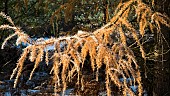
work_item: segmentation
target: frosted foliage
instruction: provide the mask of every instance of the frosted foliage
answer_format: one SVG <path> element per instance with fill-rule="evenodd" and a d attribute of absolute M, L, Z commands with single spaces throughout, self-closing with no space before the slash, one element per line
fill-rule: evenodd
<path fill-rule="evenodd" d="M 38 66 L 40 62 L 42 62 L 44 57 L 47 64 L 47 66 L 50 60 L 54 61 L 53 62 L 53 66 L 50 73 L 53 73 L 53 79 L 55 88 L 62 85 L 63 89 L 63 94 L 67 86 L 67 82 L 71 82 L 71 79 L 75 76 L 77 76 L 77 84 L 82 83 L 81 86 L 83 86 L 83 77 L 80 70 L 83 70 L 85 64 L 85 60 L 87 60 L 87 56 L 89 56 L 90 64 L 92 70 L 96 75 L 96 81 L 98 81 L 100 77 L 99 75 L 101 66 L 105 66 L 105 80 L 105 84 L 107 92 L 107 95 L 111 95 L 112 90 L 110 85 L 115 84 L 119 88 L 124 96 L 130 95 L 133 96 L 135 95 L 142 96 L 143 90 L 141 82 L 141 78 L 140 73 L 139 66 L 134 54 L 133 50 L 131 49 L 127 43 L 127 38 L 132 37 L 137 44 L 144 60 L 146 60 L 146 55 L 142 44 L 139 39 L 139 36 L 142 37 L 145 35 L 145 29 L 148 28 L 152 30 L 154 29 L 158 30 L 155 32 L 160 32 L 160 23 L 164 24 L 169 27 L 170 25 L 166 20 L 170 20 L 166 16 L 161 14 L 162 13 L 154 12 L 148 6 L 139 0 L 129 0 L 126 2 L 120 3 L 115 11 L 115 14 L 107 24 L 93 32 L 78 31 L 76 35 L 70 36 L 65 36 L 57 38 L 44 39 L 42 38 L 35 40 L 33 40 L 30 36 L 25 33 L 18 27 L 14 25 L 11 18 L 7 16 L 3 13 L 0 13 L 1 16 L 8 20 L 13 26 L 7 25 L 1 25 L 0 29 L 11 29 L 15 31 L 15 33 L 6 38 L 2 45 L 2 49 L 7 44 L 6 42 L 14 36 L 18 36 L 16 43 L 17 45 L 23 42 L 29 44 L 23 51 L 15 69 L 14 69 L 12 74 L 11 79 L 16 76 L 14 84 L 14 87 L 16 87 L 18 80 L 21 75 L 24 64 L 25 59 L 28 57 L 31 62 L 35 62 L 34 68 L 30 74 L 30 79 L 32 78 L 34 71 Z M 134 14 L 137 18 L 137 23 L 139 27 L 138 29 L 131 23 L 128 18 L 133 14 L 129 14 L 131 9 L 134 9 L 135 14 Z M 54 51 L 50 58 L 47 47 L 52 46 Z M 136 94 L 130 87 L 134 85 L 138 86 Z M 112 39 L 113 34 L 118 34 L 117 40 Z M 122 77 L 123 81 L 120 80 Z M 132 78 L 134 79 L 127 79 Z"/>

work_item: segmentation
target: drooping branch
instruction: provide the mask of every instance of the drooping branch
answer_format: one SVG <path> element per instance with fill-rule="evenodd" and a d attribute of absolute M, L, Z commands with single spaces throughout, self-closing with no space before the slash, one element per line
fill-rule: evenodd
<path fill-rule="evenodd" d="M 146 28 L 150 28 L 150 30 L 157 29 L 158 32 L 160 32 L 160 23 L 170 27 L 167 17 L 158 12 L 154 12 L 145 4 L 139 0 L 130 0 L 121 4 L 116 8 L 117 12 L 107 24 L 93 32 L 78 31 L 78 33 L 72 36 L 65 36 L 57 38 L 52 38 L 45 40 L 42 38 L 35 40 L 32 39 L 19 28 L 12 24 L 14 26 L 5 25 L 7 26 L 1 25 L 0 29 L 12 29 L 16 32 L 6 39 L 3 45 L 4 47 L 8 40 L 14 36 L 18 36 L 16 44 L 20 44 L 22 42 L 29 44 L 24 50 L 22 55 L 17 64 L 17 66 L 14 70 L 11 79 L 16 73 L 17 75 L 15 81 L 14 87 L 16 87 L 17 82 L 22 72 L 23 65 L 25 58 L 29 57 L 30 61 L 35 63 L 34 67 L 31 73 L 30 80 L 35 70 L 38 66 L 44 56 L 44 50 L 49 46 L 53 45 L 55 52 L 52 53 L 53 65 L 52 71 L 54 76 L 53 79 L 55 83 L 55 88 L 61 84 L 63 85 L 63 92 L 66 90 L 67 82 L 69 82 L 76 73 L 78 85 L 83 79 L 81 72 L 81 69 L 84 68 L 85 61 L 89 55 L 90 64 L 92 71 L 96 73 L 96 80 L 98 82 L 99 70 L 103 64 L 106 68 L 105 70 L 106 78 L 105 76 L 106 82 L 107 95 L 111 95 L 111 82 L 113 82 L 119 89 L 123 89 L 121 93 L 125 96 L 128 94 L 132 95 L 132 96 L 137 94 L 131 90 L 130 86 L 134 85 L 138 86 L 138 95 L 142 96 L 143 89 L 142 86 L 140 73 L 139 66 L 133 51 L 127 43 L 127 38 L 132 37 L 137 44 L 141 53 L 142 59 L 146 59 L 145 51 L 141 42 L 139 38 L 144 36 L 146 34 L 145 31 Z M 129 18 L 132 17 L 131 10 L 134 10 L 136 18 L 139 29 L 130 22 Z M 0 15 L 7 19 L 11 23 L 13 23 L 10 18 L 6 18 L 8 17 L 2 13 Z M 48 52 L 46 49 L 46 61 L 48 64 Z M 119 35 L 116 37 L 118 40 L 113 39 L 113 34 Z M 61 76 L 59 76 L 60 70 L 61 68 Z M 128 83 L 127 80 L 128 78 L 131 78 Z M 123 78 L 123 81 L 120 81 L 120 78 Z M 66 78 L 70 78 L 69 80 Z"/>

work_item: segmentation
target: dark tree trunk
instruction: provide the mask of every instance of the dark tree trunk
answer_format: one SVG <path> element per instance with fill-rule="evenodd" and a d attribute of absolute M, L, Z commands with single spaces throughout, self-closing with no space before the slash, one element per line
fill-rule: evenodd
<path fill-rule="evenodd" d="M 160 54 L 157 59 L 158 61 L 157 60 L 154 66 L 154 77 L 153 81 L 154 79 L 153 86 L 153 95 L 156 96 L 170 96 L 169 86 L 170 84 L 170 62 L 169 55 L 170 57 L 170 52 L 167 53 L 162 55 L 163 52 L 161 51 L 164 50 L 164 53 L 168 51 L 169 48 L 166 42 L 162 40 L 159 41 L 161 41 L 157 46 L 159 54 Z M 169 37 L 170 39 L 170 30 L 168 30 L 168 28 L 163 27 L 162 30 L 163 34 L 165 37 L 168 43 L 169 41 L 170 43 Z"/>
<path fill-rule="evenodd" d="M 8 1 L 10 0 L 5 0 L 5 14 L 8 14 Z"/>
<path fill-rule="evenodd" d="M 154 73 L 153 90 L 153 96 L 170 96 L 170 87 L 169 89 L 170 81 L 170 77 L 169 79 L 170 75 L 170 52 L 165 53 L 167 54 L 159 55 L 157 60 L 159 60 L 155 63 L 154 67 L 155 71 L 154 69 Z M 164 52 L 168 51 L 170 48 L 168 45 L 170 45 L 170 31 L 168 27 L 163 26 L 161 30 L 164 36 L 167 41 L 166 43 L 165 40 L 161 40 L 157 47 L 159 52 L 161 53 L 162 50 L 164 50 Z M 169 0 L 156 0 L 156 6 L 160 6 L 158 7 L 160 8 L 156 9 L 162 13 L 166 13 L 170 18 L 170 12 L 169 14 L 170 8 L 169 10 L 170 5 Z M 164 62 L 161 61 L 164 60 Z M 167 44 L 168 42 L 169 44 Z"/>
<path fill-rule="evenodd" d="M 105 0 L 103 1 L 104 5 L 104 10 L 103 8 L 104 16 L 104 23 L 106 24 L 108 22 L 109 18 L 109 9 L 108 11 L 109 7 L 109 3 L 108 0 Z"/>

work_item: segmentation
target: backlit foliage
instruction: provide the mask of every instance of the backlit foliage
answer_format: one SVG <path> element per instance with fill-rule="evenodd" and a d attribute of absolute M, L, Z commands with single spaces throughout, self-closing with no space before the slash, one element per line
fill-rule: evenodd
<path fill-rule="evenodd" d="M 132 96 L 137 95 L 142 96 L 143 90 L 142 86 L 140 73 L 139 66 L 134 53 L 127 42 L 127 38 L 132 37 L 137 44 L 144 60 L 146 59 L 145 51 L 139 38 L 142 38 L 145 34 L 145 29 L 150 29 L 154 33 L 158 32 L 159 34 L 161 27 L 160 27 L 162 23 L 170 28 L 169 20 L 166 16 L 158 12 L 152 11 L 149 6 L 142 2 L 142 0 L 130 0 L 125 2 L 121 2 L 116 9 L 114 15 L 108 23 L 99 29 L 98 29 L 93 32 L 78 31 L 78 33 L 72 36 L 65 36 L 57 38 L 51 38 L 47 40 L 40 38 L 36 40 L 31 39 L 31 38 L 12 22 L 11 18 L 2 13 L 0 15 L 9 21 L 12 25 L 1 25 L 0 29 L 11 29 L 16 32 L 10 36 L 6 39 L 2 45 L 2 49 L 6 45 L 7 41 L 14 36 L 18 36 L 16 43 L 17 45 L 23 42 L 29 44 L 23 51 L 15 69 L 14 69 L 12 74 L 11 79 L 16 75 L 15 81 L 13 86 L 16 87 L 18 80 L 21 75 L 24 64 L 25 59 L 28 57 L 31 62 L 35 62 L 34 67 L 30 75 L 30 80 L 35 70 L 43 59 L 45 57 L 46 64 L 48 65 L 50 59 L 53 61 L 53 66 L 50 73 L 53 73 L 53 80 L 55 83 L 55 89 L 60 86 L 64 87 L 63 88 L 63 94 L 67 87 L 67 83 L 71 81 L 74 76 L 77 76 L 77 83 L 83 87 L 83 83 L 81 82 L 83 78 L 81 71 L 85 67 L 83 67 L 86 63 L 87 56 L 89 56 L 90 64 L 92 70 L 96 75 L 96 81 L 98 81 L 100 70 L 102 66 L 105 66 L 105 83 L 107 91 L 107 95 L 111 95 L 111 87 L 114 83 L 121 91 L 124 96 L 127 96 L 128 93 Z M 47 48 L 47 47 L 52 45 L 56 46 L 55 47 L 52 57 L 49 58 L 49 54 Z M 133 85 L 138 86 L 138 93 L 132 92 L 134 91 L 129 87 Z M 138 25 L 134 25 L 131 21 L 131 18 L 136 20 Z M 116 36 L 113 34 L 117 34 L 116 40 L 112 38 Z M 120 78 L 123 78 L 123 81 L 120 81 Z M 131 77 L 130 81 L 126 80 Z"/>

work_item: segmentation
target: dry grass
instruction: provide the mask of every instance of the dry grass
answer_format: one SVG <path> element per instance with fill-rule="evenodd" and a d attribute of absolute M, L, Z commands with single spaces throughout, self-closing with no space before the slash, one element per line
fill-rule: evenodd
<path fill-rule="evenodd" d="M 63 87 L 63 94 L 67 86 L 67 82 L 71 82 L 71 79 L 75 76 L 77 76 L 77 84 L 81 84 L 83 87 L 83 77 L 81 71 L 84 67 L 85 61 L 88 54 L 90 58 L 91 65 L 89 65 L 96 74 L 96 80 L 98 82 L 99 70 L 103 64 L 106 68 L 105 69 L 106 79 L 105 77 L 106 83 L 107 95 L 111 95 L 111 91 L 112 91 L 111 87 L 113 83 L 121 90 L 123 95 L 126 96 L 129 94 L 132 96 L 137 95 L 136 93 L 131 90 L 130 85 L 135 85 L 138 86 L 138 95 L 142 96 L 143 90 L 141 80 L 140 72 L 137 60 L 136 59 L 134 53 L 128 45 L 127 42 L 127 38 L 131 36 L 139 47 L 143 59 L 146 59 L 145 51 L 144 50 L 142 44 L 139 39 L 139 36 L 143 37 L 145 34 L 145 29 L 148 28 L 154 32 L 160 32 L 160 23 L 170 27 L 169 21 L 168 17 L 162 14 L 157 12 L 153 12 L 149 7 L 140 0 L 128 0 L 130 1 L 120 3 L 115 12 L 116 12 L 112 19 L 106 25 L 95 31 L 93 33 L 80 31 L 76 35 L 64 37 L 55 38 L 51 38 L 47 40 L 39 39 L 35 41 L 32 39 L 19 28 L 15 26 L 10 17 L 6 16 L 4 13 L 0 13 L 0 15 L 8 20 L 12 25 L 1 25 L 0 29 L 11 29 L 16 32 L 10 36 L 6 39 L 2 45 L 3 49 L 7 41 L 14 36 L 18 36 L 16 43 L 17 45 L 23 42 L 30 44 L 23 51 L 19 60 L 18 61 L 17 66 L 13 71 L 11 76 L 11 80 L 16 74 L 15 82 L 14 83 L 14 87 L 16 87 L 19 78 L 22 72 L 22 67 L 23 69 L 25 59 L 29 56 L 30 61 L 35 63 L 34 67 L 32 71 L 29 79 L 31 79 L 34 71 L 38 66 L 45 56 L 45 60 L 48 66 L 49 59 L 53 60 L 53 67 L 50 71 L 54 74 L 53 80 L 55 83 L 55 89 L 62 85 Z M 51 58 L 49 56 L 46 47 L 50 45 L 54 45 L 55 47 L 53 55 Z M 129 18 L 136 17 L 138 26 L 138 28 L 131 23 Z M 119 34 L 118 41 L 115 41 L 112 37 L 113 33 Z M 66 46 L 62 47 L 59 45 L 63 42 Z M 134 80 L 130 80 L 130 84 L 127 81 L 128 78 L 132 78 Z M 134 15 L 133 17 L 130 10 L 134 10 Z M 122 83 L 120 80 L 120 77 L 124 79 Z M 44 56 L 44 49 L 46 49 L 46 53 Z M 61 76 L 58 74 L 60 73 L 59 69 L 61 69 Z"/>

